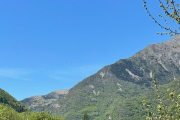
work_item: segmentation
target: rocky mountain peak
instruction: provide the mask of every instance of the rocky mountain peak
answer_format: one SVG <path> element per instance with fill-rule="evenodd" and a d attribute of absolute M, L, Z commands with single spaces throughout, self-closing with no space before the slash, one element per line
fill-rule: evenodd
<path fill-rule="evenodd" d="M 54 102 L 62 97 L 64 97 L 64 95 L 67 95 L 69 91 L 69 89 L 64 89 L 60 90 L 54 91 L 46 95 L 38 95 L 24 99 L 21 101 L 22 103 L 26 105 L 26 106 L 32 110 L 39 112 L 38 111 L 39 104 L 41 104 L 41 106 L 45 106 L 44 105 L 48 106 L 54 103 Z"/>

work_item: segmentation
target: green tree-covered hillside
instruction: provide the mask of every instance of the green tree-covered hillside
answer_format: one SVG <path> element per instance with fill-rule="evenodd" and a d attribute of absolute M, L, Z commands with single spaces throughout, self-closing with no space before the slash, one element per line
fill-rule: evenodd
<path fill-rule="evenodd" d="M 15 110 L 6 104 L 0 104 L 0 120 L 65 120 L 57 116 L 53 116 L 44 111 L 43 111 L 40 113 L 38 113 L 30 111 L 23 112 L 19 113 Z"/>
<path fill-rule="evenodd" d="M 14 109 L 18 112 L 24 112 L 29 110 L 25 105 L 18 101 L 8 93 L 2 89 L 0 89 L 0 103 L 3 103 L 8 105 Z"/>

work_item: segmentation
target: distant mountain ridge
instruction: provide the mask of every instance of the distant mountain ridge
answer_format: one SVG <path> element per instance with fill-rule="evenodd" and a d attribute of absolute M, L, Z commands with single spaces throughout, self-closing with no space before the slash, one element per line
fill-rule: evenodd
<path fill-rule="evenodd" d="M 158 81 L 158 85 L 163 85 L 168 83 L 175 79 L 180 77 L 180 47 L 174 48 L 172 47 L 175 46 L 180 45 L 180 34 L 170 40 L 162 43 L 153 44 L 149 45 L 144 49 L 133 55 L 133 56 L 126 59 L 121 59 L 114 63 L 115 64 L 109 65 L 104 67 L 95 74 L 88 77 L 80 82 L 69 90 L 68 94 L 67 94 L 53 102 L 59 107 L 51 105 L 46 105 L 48 112 L 53 114 L 62 116 L 68 120 L 73 120 L 71 119 L 77 120 L 81 119 L 83 114 L 87 112 L 90 116 L 90 119 L 96 120 L 113 119 L 124 119 L 123 113 L 125 112 L 125 108 L 116 109 L 116 105 L 124 102 L 129 99 L 136 97 L 141 97 L 147 94 L 149 91 L 154 89 L 152 79 L 154 76 Z M 115 110 L 117 112 L 111 112 Z M 123 107 L 128 107 L 127 105 Z"/>
<path fill-rule="evenodd" d="M 64 97 L 64 95 L 68 94 L 69 90 L 70 89 L 63 89 L 65 90 L 60 90 L 54 91 L 46 95 L 39 95 L 27 98 L 22 100 L 21 102 L 26 105 L 26 106 L 32 110 L 33 110 L 38 112 L 39 106 L 42 107 L 42 106 L 46 106 L 53 105 L 54 107 L 58 107 L 58 105 L 52 103 L 55 101 L 61 98 L 62 97 Z"/>

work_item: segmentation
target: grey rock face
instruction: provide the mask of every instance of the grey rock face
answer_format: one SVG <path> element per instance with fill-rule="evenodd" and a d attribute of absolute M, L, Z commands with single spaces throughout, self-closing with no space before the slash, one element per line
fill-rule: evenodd
<path fill-rule="evenodd" d="M 52 105 L 54 102 L 55 101 L 61 98 L 62 97 L 64 97 L 64 95 L 68 94 L 69 90 L 70 89 L 63 89 L 65 90 L 60 90 L 54 91 L 46 95 L 39 95 L 31 97 L 24 99 L 21 101 L 19 102 L 21 102 L 27 106 L 29 108 L 34 111 L 40 112 L 37 110 L 41 109 L 45 109 L 42 107 Z"/>

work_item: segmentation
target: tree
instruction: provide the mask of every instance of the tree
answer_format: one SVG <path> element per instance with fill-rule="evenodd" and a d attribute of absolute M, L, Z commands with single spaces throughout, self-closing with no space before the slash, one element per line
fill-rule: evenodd
<path fill-rule="evenodd" d="M 179 93 L 176 97 L 175 92 L 175 91 L 168 89 L 167 90 L 168 94 L 169 93 L 170 100 L 171 99 L 173 104 L 171 104 L 165 105 L 164 102 L 166 101 L 162 101 L 162 97 L 161 99 L 159 92 L 159 88 L 157 86 L 156 79 L 154 77 L 153 79 L 155 88 L 156 86 L 157 99 L 159 102 L 159 104 L 157 106 L 157 112 L 155 113 L 156 112 L 151 112 L 149 108 L 150 108 L 150 105 L 146 103 L 148 102 L 145 100 L 142 101 L 143 104 L 146 108 L 147 113 L 148 111 L 148 117 L 147 115 L 146 120 L 158 120 L 156 119 L 161 120 L 180 120 L 180 95 Z M 166 93 L 165 95 L 167 95 Z"/>
<path fill-rule="evenodd" d="M 159 0 L 160 6 L 164 12 L 166 17 L 168 17 L 172 19 L 174 21 L 179 25 L 180 25 L 180 15 L 179 11 L 180 5 L 175 2 L 175 0 L 164 0 L 167 2 L 165 3 L 160 0 Z M 180 33 L 178 33 L 176 29 L 174 30 L 170 27 L 163 26 L 161 23 L 156 20 L 150 12 L 147 7 L 146 0 L 143 0 L 144 4 L 144 9 L 145 7 L 146 11 L 149 15 L 155 22 L 157 24 L 162 28 L 166 30 L 167 31 L 169 32 L 163 33 L 159 33 L 159 32 L 156 34 L 167 35 L 174 36 L 178 34 L 180 34 Z M 163 19 L 164 19 L 165 24 L 168 25 L 167 19 L 162 15 L 160 13 L 159 16 L 160 17 Z M 165 5 L 166 3 L 166 7 Z M 179 28 L 180 30 L 180 27 Z"/>
<path fill-rule="evenodd" d="M 85 113 L 83 117 L 83 120 L 89 120 L 89 117 L 87 113 Z"/>
<path fill-rule="evenodd" d="M 171 93 L 169 88 L 168 90 L 167 88 L 167 92 L 169 92 L 169 96 L 174 104 L 174 105 L 165 106 L 159 94 L 159 90 L 157 86 L 156 79 L 154 78 L 153 77 L 154 85 L 156 88 L 156 90 L 158 97 L 159 104 L 157 106 L 157 114 L 154 113 L 149 110 L 150 105 L 147 104 L 146 100 L 144 100 L 142 101 L 143 105 L 145 105 L 147 109 L 146 109 L 148 112 L 148 116 L 145 118 L 148 120 L 160 119 L 161 120 L 179 120 L 180 118 L 180 95 L 179 93 L 176 97 L 174 91 L 171 91 Z M 179 11 L 180 5 L 178 4 L 173 0 L 164 0 L 167 2 L 165 3 L 160 0 L 159 0 L 160 6 L 163 10 L 166 16 L 170 18 L 174 21 L 179 25 L 180 25 L 180 17 Z M 170 27 L 166 27 L 164 26 L 155 19 L 152 15 L 148 9 L 146 4 L 146 0 L 143 0 L 144 4 L 144 9 L 145 7 L 146 11 L 149 15 L 155 22 L 157 24 L 162 28 L 169 32 L 163 33 L 158 33 L 156 34 L 167 35 L 174 36 L 180 33 L 178 33 L 176 29 L 174 30 Z M 168 24 L 167 20 L 163 15 L 159 14 L 159 18 L 160 16 L 163 20 L 164 18 L 165 24 L 169 25 Z M 173 48 L 177 48 L 175 47 L 173 46 Z M 166 3 L 166 7 L 165 5 Z M 180 27 L 179 28 L 180 30 Z"/>

